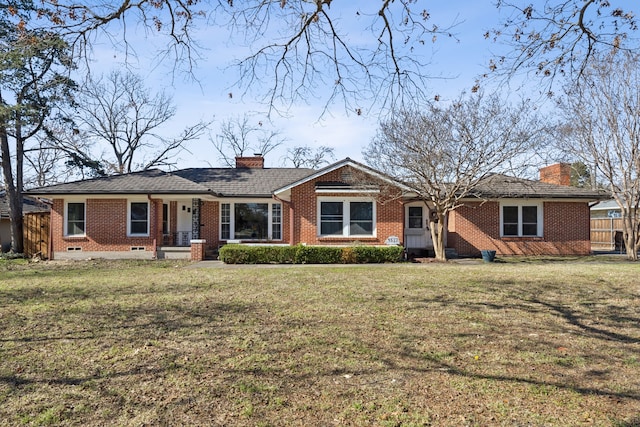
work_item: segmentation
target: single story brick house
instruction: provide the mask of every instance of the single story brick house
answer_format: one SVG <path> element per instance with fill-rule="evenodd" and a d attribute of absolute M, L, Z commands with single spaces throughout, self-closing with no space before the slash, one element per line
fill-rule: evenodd
<path fill-rule="evenodd" d="M 50 199 L 51 205 L 51 258 L 62 259 L 97 257 L 124 258 L 157 258 L 188 257 L 200 259 L 227 243 L 334 245 L 364 244 L 371 245 L 401 244 L 412 254 L 427 253 L 432 246 L 428 225 L 429 207 L 415 198 L 410 188 L 367 166 L 347 158 L 319 170 L 295 168 L 265 168 L 262 156 L 236 158 L 236 168 L 185 169 L 169 172 L 154 170 L 60 184 L 29 190 L 28 195 Z M 543 169 L 541 182 L 492 174 L 462 206 L 451 214 L 448 223 L 447 248 L 461 256 L 476 256 L 484 249 L 494 249 L 500 255 L 523 254 L 590 254 L 589 204 L 606 196 L 599 193 L 562 185 L 558 177 L 567 171 L 561 164 Z M 393 196 L 381 196 L 383 187 L 394 189 Z"/>

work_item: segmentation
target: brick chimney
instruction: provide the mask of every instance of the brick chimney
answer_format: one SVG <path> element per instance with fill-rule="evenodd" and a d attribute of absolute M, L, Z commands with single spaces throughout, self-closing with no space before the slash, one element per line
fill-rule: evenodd
<path fill-rule="evenodd" d="M 558 163 L 540 169 L 540 181 L 551 184 L 567 186 L 570 186 L 571 172 L 571 165 L 567 163 Z"/>
<path fill-rule="evenodd" d="M 264 168 L 264 157 L 260 154 L 255 154 L 254 156 L 248 157 L 235 157 L 236 164 L 236 168 L 242 168 L 244 169 L 249 168 L 253 168 L 260 169 Z"/>

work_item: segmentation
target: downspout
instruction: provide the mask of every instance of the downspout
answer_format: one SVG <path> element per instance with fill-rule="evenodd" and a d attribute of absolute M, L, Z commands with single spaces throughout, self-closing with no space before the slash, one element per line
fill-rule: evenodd
<path fill-rule="evenodd" d="M 282 199 L 276 195 L 272 193 L 272 198 L 279 202 L 283 204 L 287 204 L 289 207 L 289 230 L 290 236 L 289 241 L 289 245 L 292 246 L 294 241 L 295 241 L 294 236 L 294 213 L 293 203 L 291 201 L 287 201 Z"/>

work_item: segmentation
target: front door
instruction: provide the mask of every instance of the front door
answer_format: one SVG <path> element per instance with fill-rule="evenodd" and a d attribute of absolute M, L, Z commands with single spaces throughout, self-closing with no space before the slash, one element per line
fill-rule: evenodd
<path fill-rule="evenodd" d="M 192 213 L 191 200 L 187 201 L 179 201 L 178 205 L 176 231 L 176 246 L 190 246 L 190 242 L 192 238 Z"/>
<path fill-rule="evenodd" d="M 433 245 L 429 228 L 428 227 L 428 207 L 422 202 L 413 202 L 405 205 L 405 226 L 404 233 L 405 237 L 404 241 L 407 252 L 410 257 L 421 256 L 426 256 L 429 250 L 433 250 Z"/>

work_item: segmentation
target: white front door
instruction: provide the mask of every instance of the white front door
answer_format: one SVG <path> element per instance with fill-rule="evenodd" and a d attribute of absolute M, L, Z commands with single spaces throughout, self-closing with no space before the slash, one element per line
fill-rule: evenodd
<path fill-rule="evenodd" d="M 176 244 L 180 246 L 190 246 L 192 227 L 191 199 L 187 201 L 179 201 L 177 207 L 177 214 L 176 229 L 177 233 L 176 240 Z"/>
<path fill-rule="evenodd" d="M 404 242 L 405 247 L 410 255 L 421 255 L 428 249 L 433 249 L 433 245 L 430 232 L 428 228 L 428 215 L 429 211 L 426 205 L 422 202 L 413 202 L 405 205 L 405 226 L 404 233 L 405 237 Z"/>

